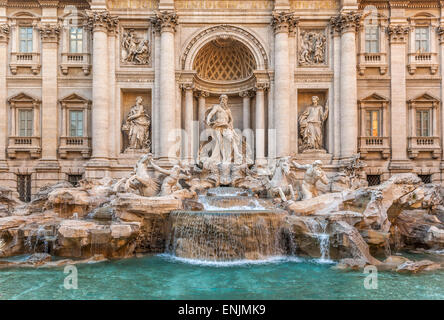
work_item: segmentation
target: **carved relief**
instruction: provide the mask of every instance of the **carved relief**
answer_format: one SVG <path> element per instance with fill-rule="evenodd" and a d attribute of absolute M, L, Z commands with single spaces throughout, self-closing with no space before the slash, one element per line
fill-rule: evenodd
<path fill-rule="evenodd" d="M 5 40 L 7 41 L 9 39 L 10 27 L 8 24 L 0 24 L 0 42 L 1 40 Z"/>
<path fill-rule="evenodd" d="M 387 33 L 390 37 L 390 41 L 393 42 L 405 42 L 407 39 L 408 34 L 410 30 L 410 27 L 406 25 L 391 25 L 387 27 Z"/>
<path fill-rule="evenodd" d="M 140 34 L 140 32 L 137 32 L 133 29 L 127 30 L 129 31 L 124 30 L 122 38 L 121 47 L 121 56 L 122 62 L 130 64 L 141 65 L 149 65 L 151 62 L 151 47 L 148 39 L 146 39 L 146 34 L 144 35 Z"/>
<path fill-rule="evenodd" d="M 324 31 L 302 31 L 300 35 L 300 45 L 299 60 L 299 64 L 305 66 L 318 65 L 322 65 L 326 63 L 326 37 Z"/>
<path fill-rule="evenodd" d="M 43 41 L 58 41 L 60 33 L 61 27 L 59 24 L 40 24 L 38 27 L 42 40 Z"/>
<path fill-rule="evenodd" d="M 125 151 L 129 149 L 135 150 L 136 149 L 143 150 L 149 152 L 151 147 L 151 142 L 149 138 L 150 127 L 151 121 L 149 117 L 145 112 L 144 107 L 142 103 L 143 101 L 142 97 L 138 96 L 136 99 L 136 104 L 132 106 L 130 111 L 127 116 L 126 120 L 122 127 L 122 131 L 127 133 L 128 136 L 129 144 Z"/>

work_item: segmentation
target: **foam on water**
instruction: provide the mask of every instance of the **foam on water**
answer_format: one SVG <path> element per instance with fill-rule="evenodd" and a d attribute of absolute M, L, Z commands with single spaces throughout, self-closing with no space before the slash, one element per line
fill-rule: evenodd
<path fill-rule="evenodd" d="M 299 263 L 305 260 L 298 257 L 290 256 L 275 256 L 267 257 L 266 259 L 250 260 L 245 259 L 228 261 L 217 261 L 209 260 L 193 259 L 178 257 L 171 254 L 164 253 L 156 255 L 169 261 L 174 261 L 194 265 L 206 266 L 219 267 L 223 267 L 242 266 L 253 265 L 276 264 L 288 262 L 295 262 Z"/>

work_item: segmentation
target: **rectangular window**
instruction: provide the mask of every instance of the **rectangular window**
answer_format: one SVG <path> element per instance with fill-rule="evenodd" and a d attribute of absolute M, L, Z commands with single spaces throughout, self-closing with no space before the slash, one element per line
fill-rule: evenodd
<path fill-rule="evenodd" d="M 417 129 L 416 135 L 419 137 L 426 137 L 431 136 L 431 127 L 430 110 L 417 110 L 416 113 L 416 131 Z"/>
<path fill-rule="evenodd" d="M 31 27 L 20 27 L 19 30 L 19 48 L 20 52 L 25 53 L 31 53 L 33 50 L 33 28 Z"/>
<path fill-rule="evenodd" d="M 33 110 L 29 109 L 20 109 L 19 111 L 18 109 L 19 119 L 19 136 L 24 137 L 31 137 L 33 134 Z"/>
<path fill-rule="evenodd" d="M 377 137 L 382 135 L 381 128 L 381 112 L 378 110 L 371 110 L 366 112 L 366 136 L 373 137 Z"/>
<path fill-rule="evenodd" d="M 415 51 L 418 52 L 429 52 L 429 28 L 427 27 L 416 27 L 415 30 Z"/>
<path fill-rule="evenodd" d="M 69 111 L 70 131 L 70 136 L 73 137 L 82 137 L 83 135 L 83 111 L 79 110 L 71 110 Z"/>
<path fill-rule="evenodd" d="M 74 187 L 78 187 L 79 185 L 79 181 L 82 180 L 82 175 L 68 175 L 68 182 L 72 184 Z"/>
<path fill-rule="evenodd" d="M 31 200 L 31 175 L 19 174 L 21 175 L 17 175 L 17 192 L 18 190 L 20 200 L 26 202 L 30 202 Z"/>
<path fill-rule="evenodd" d="M 381 182 L 381 176 L 379 175 L 367 175 L 367 178 L 368 186 L 375 186 L 380 184 Z"/>
<path fill-rule="evenodd" d="M 82 53 L 83 33 L 83 28 L 81 27 L 71 27 L 70 30 L 69 35 L 69 39 L 70 43 L 69 48 L 70 53 Z"/>
<path fill-rule="evenodd" d="M 366 26 L 365 29 L 365 37 L 366 53 L 378 53 L 379 51 L 379 27 L 377 26 Z"/>
<path fill-rule="evenodd" d="M 431 180 L 431 175 L 418 175 L 418 176 L 422 181 L 425 185 L 426 184 L 433 182 Z"/>

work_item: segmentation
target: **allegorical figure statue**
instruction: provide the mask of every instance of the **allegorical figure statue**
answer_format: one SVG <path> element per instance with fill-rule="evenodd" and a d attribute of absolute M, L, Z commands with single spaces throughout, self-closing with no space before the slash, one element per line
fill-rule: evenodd
<path fill-rule="evenodd" d="M 306 170 L 305 172 L 303 181 L 301 185 L 301 190 L 302 200 L 310 199 L 318 195 L 318 191 L 316 187 L 317 180 L 327 185 L 329 181 L 325 173 L 321 167 L 322 163 L 320 160 L 316 160 L 311 164 L 301 165 L 294 161 L 291 163 L 297 168 Z"/>
<path fill-rule="evenodd" d="M 167 176 L 162 181 L 162 183 L 160 192 L 159 196 L 167 196 L 172 194 L 183 189 L 180 183 L 181 179 L 187 180 L 191 179 L 187 169 L 179 165 L 175 165 L 170 169 L 164 169 L 157 165 L 150 159 L 150 163 L 155 170 Z M 181 173 L 184 172 L 185 174 Z"/>
<path fill-rule="evenodd" d="M 319 97 L 313 95 L 312 99 L 312 103 L 305 111 L 301 113 L 298 120 L 299 124 L 300 136 L 302 140 L 302 145 L 301 147 L 303 151 L 308 150 L 323 150 L 323 125 L 328 116 L 328 104 L 325 105 L 325 108 L 318 104 L 319 100 Z"/>
<path fill-rule="evenodd" d="M 220 95 L 220 104 L 215 104 L 206 111 L 205 119 L 207 124 L 211 130 L 210 135 L 212 137 L 212 141 L 203 146 L 200 152 L 200 158 L 202 162 L 210 161 L 217 163 L 225 163 L 232 162 L 232 153 L 234 158 L 234 162 L 238 164 L 242 162 L 242 154 L 240 150 L 241 146 L 241 138 L 234 129 L 231 111 L 228 106 L 228 95 Z M 211 150 L 211 156 L 209 155 Z"/>
<path fill-rule="evenodd" d="M 150 118 L 146 114 L 144 108 L 142 104 L 143 100 L 139 95 L 136 99 L 136 104 L 132 106 L 128 115 L 125 123 L 122 128 L 122 130 L 128 132 L 129 144 L 128 148 L 133 149 L 148 149 L 148 153 L 151 145 L 149 138 Z"/>

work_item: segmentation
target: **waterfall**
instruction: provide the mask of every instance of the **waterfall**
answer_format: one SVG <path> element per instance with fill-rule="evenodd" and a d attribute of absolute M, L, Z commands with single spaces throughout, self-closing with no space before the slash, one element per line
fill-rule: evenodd
<path fill-rule="evenodd" d="M 317 239 L 319 245 L 320 253 L 320 257 L 319 262 L 330 262 L 330 237 L 326 230 L 328 223 L 325 219 L 317 219 L 313 218 L 311 219 L 306 219 L 305 222 L 307 226 L 312 234 L 313 238 Z"/>

